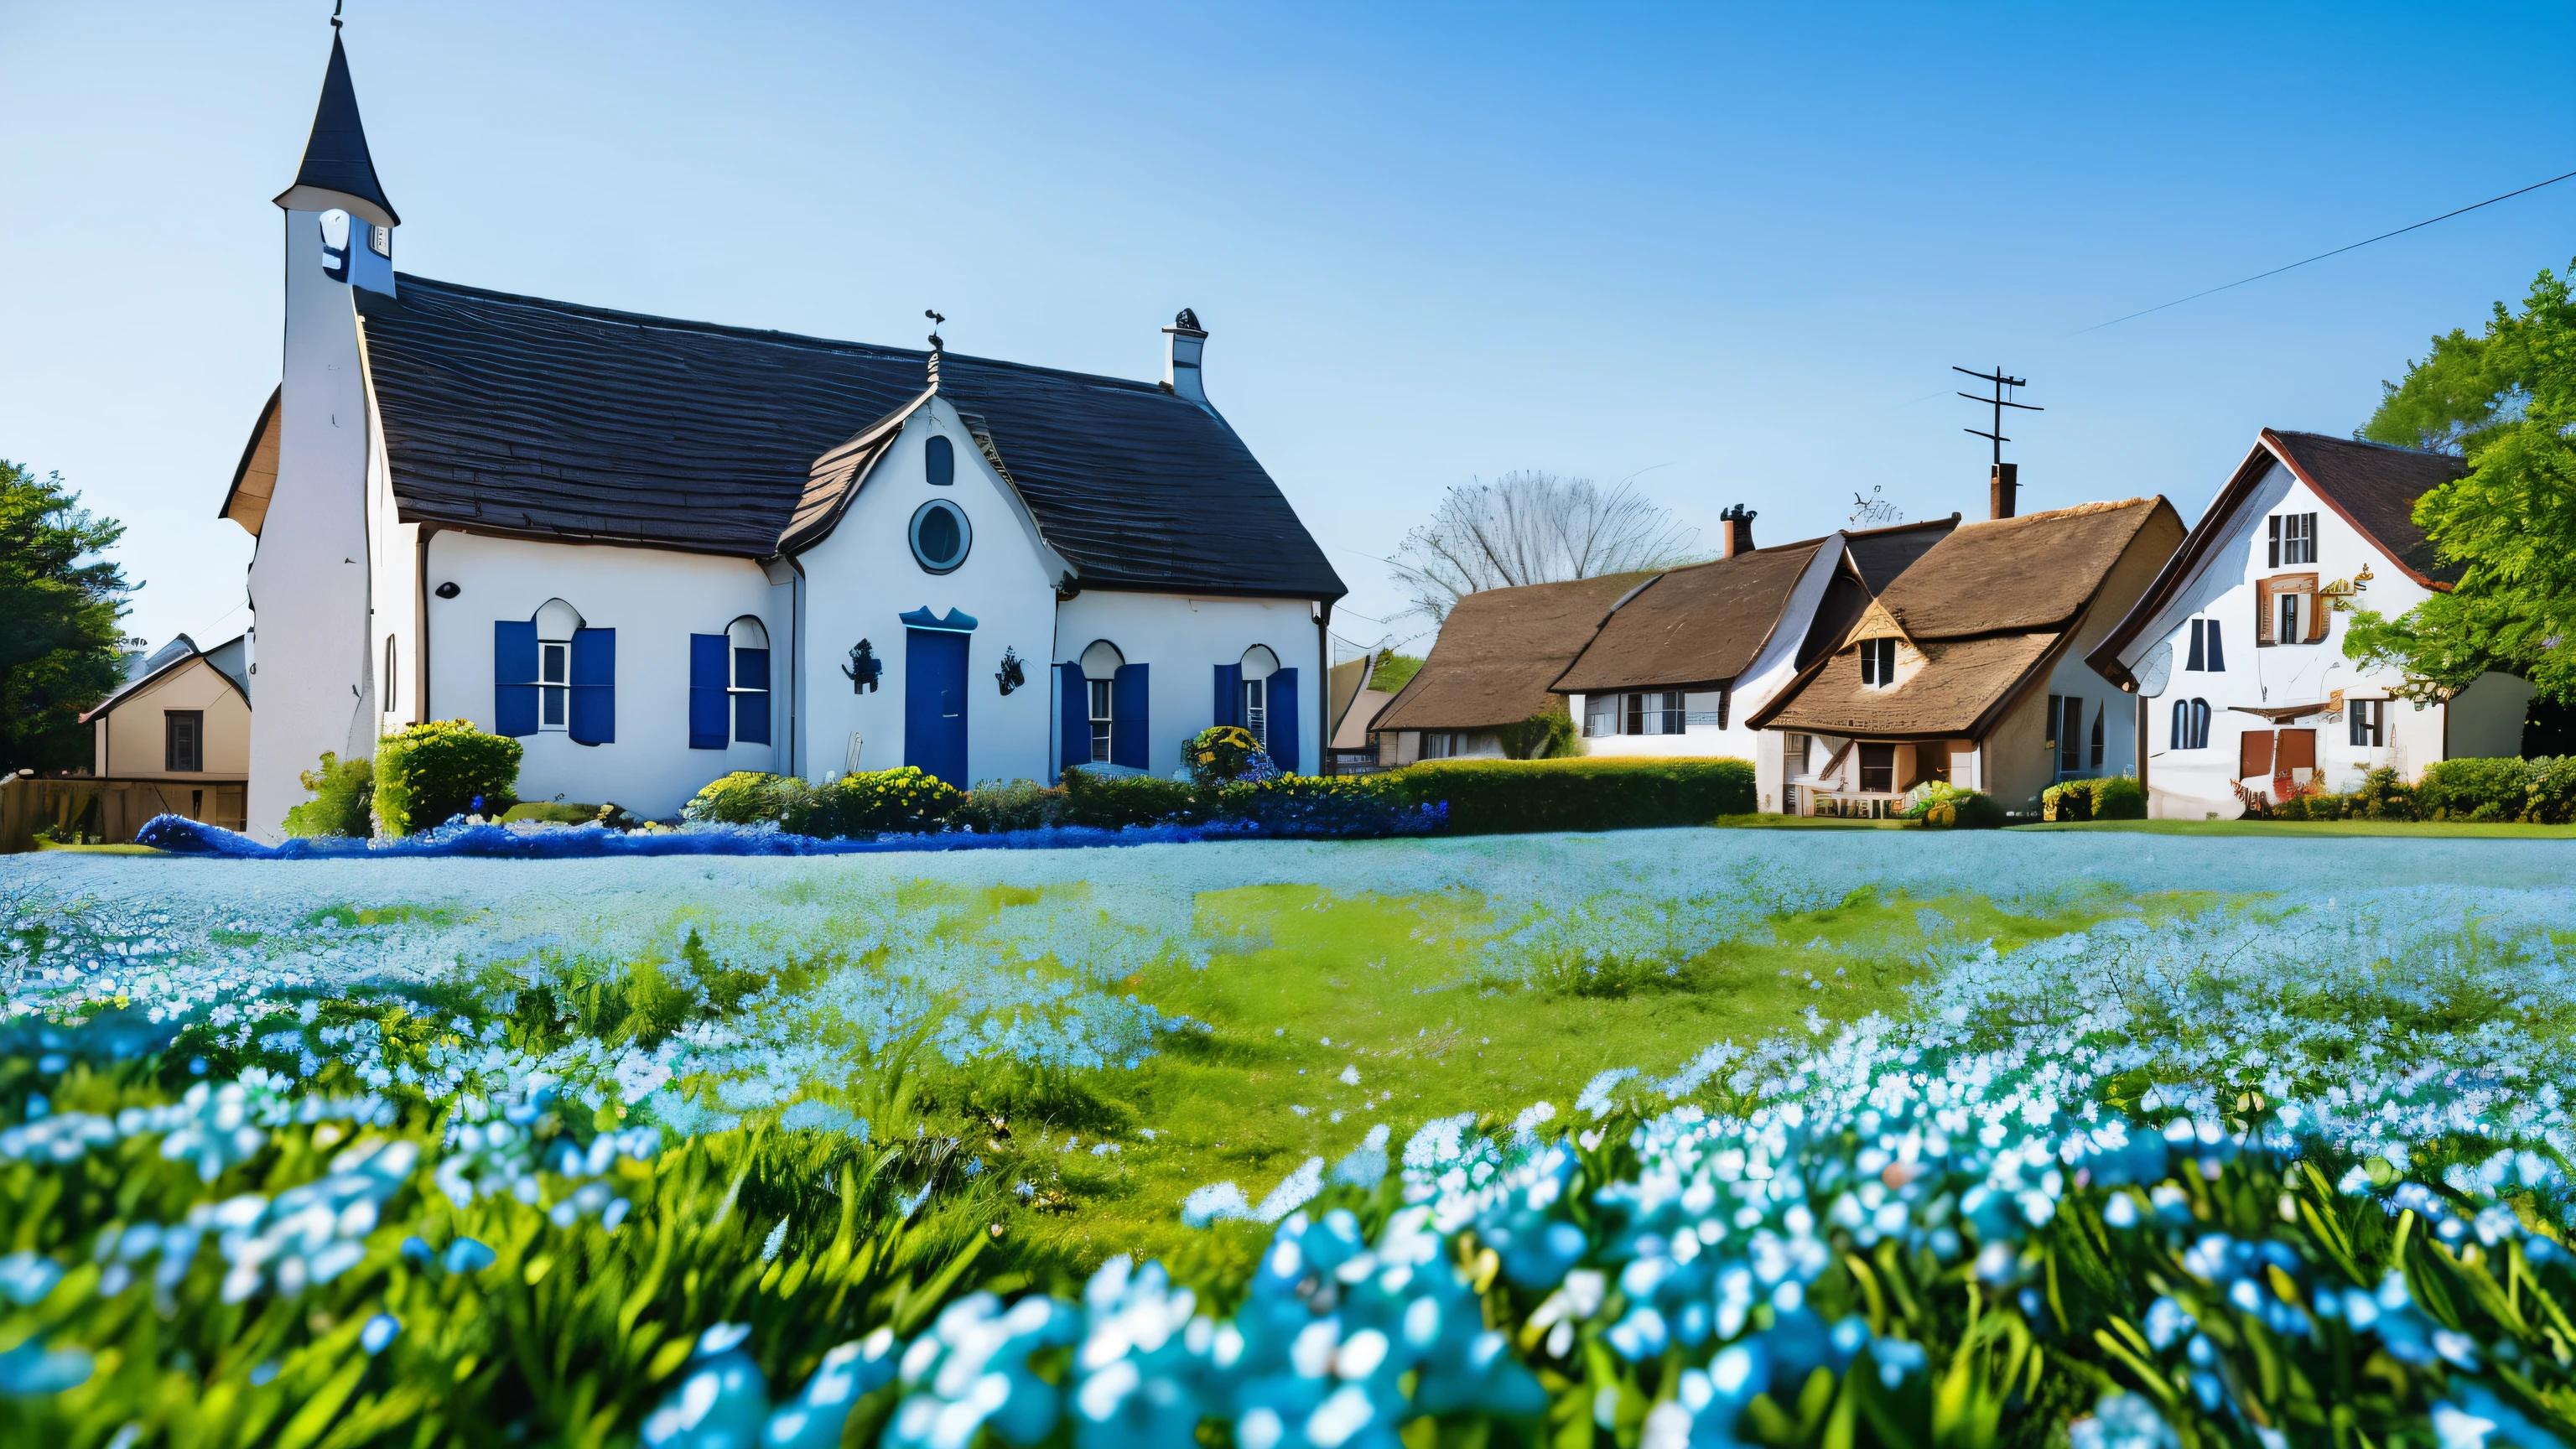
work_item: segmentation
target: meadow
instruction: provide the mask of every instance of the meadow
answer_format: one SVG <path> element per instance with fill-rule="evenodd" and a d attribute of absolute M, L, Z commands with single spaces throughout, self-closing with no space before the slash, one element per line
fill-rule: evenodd
<path fill-rule="evenodd" d="M 1679 830 L 1537 836 L 796 858 L 229 861 L 50 855 L 1 863 L 0 1430 L 59 1443 L 886 1443 L 1193 1442 L 1682 1444 L 2540 1441 L 2571 1423 L 2565 1209 L 2569 892 L 2563 844 L 2542 840 Z M 1296 1349 L 1327 1319 L 1344 1350 Z"/>

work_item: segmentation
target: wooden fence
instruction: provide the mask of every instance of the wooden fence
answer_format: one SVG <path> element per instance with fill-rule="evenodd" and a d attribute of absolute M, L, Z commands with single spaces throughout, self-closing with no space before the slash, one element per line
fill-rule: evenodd
<path fill-rule="evenodd" d="M 145 822 L 164 812 L 235 830 L 246 827 L 246 782 L 115 778 L 64 778 L 13 776 L 0 778 L 0 853 L 33 851 L 35 831 L 51 824 L 111 843 L 128 843 Z"/>

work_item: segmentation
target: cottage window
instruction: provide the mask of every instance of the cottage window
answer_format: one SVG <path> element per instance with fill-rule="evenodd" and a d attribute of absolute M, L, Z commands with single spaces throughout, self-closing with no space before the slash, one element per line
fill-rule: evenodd
<path fill-rule="evenodd" d="M 909 530 L 911 550 L 919 566 L 926 572 L 936 575 L 952 572 L 964 563 L 971 546 L 971 527 L 964 512 L 954 503 L 941 498 L 922 505 L 913 515 Z"/>
<path fill-rule="evenodd" d="M 2194 619 L 2189 621 L 2190 643 L 2185 667 L 2187 671 L 2224 672 L 2225 668 L 2219 621 L 2215 619 Z"/>
<path fill-rule="evenodd" d="M 934 434 L 927 440 L 924 452 L 926 481 L 933 486 L 952 486 L 954 479 L 954 449 L 950 439 L 940 434 Z"/>
<path fill-rule="evenodd" d="M 1118 645 L 1104 638 L 1090 643 L 1075 660 L 1061 665 L 1062 681 L 1060 731 L 1063 763 L 1068 766 L 1090 763 L 1141 769 L 1149 767 L 1149 674 L 1147 665 L 1128 663 Z"/>
<path fill-rule="evenodd" d="M 1461 754 L 1463 734 L 1453 731 L 1427 731 L 1422 734 L 1422 740 L 1420 757 L 1424 759 L 1456 758 Z"/>
<path fill-rule="evenodd" d="M 2300 642 L 2306 637 L 2302 625 L 2302 605 L 2308 596 L 2297 593 L 2283 593 L 2276 597 L 2278 620 L 2276 638 L 2282 642 Z"/>
<path fill-rule="evenodd" d="M 2360 699 L 2347 701 L 2347 716 L 2350 744 L 2355 747 L 2378 748 L 2386 744 L 2386 701 L 2378 699 Z"/>
<path fill-rule="evenodd" d="M 562 730 L 578 744 L 595 745 L 614 742 L 615 696 L 615 630 L 590 627 L 568 601 L 551 599 L 528 621 L 496 620 L 494 640 L 495 732 L 514 737 Z"/>
<path fill-rule="evenodd" d="M 1611 694 L 1586 695 L 1583 734 L 1587 737 L 1605 737 L 1617 734 L 1619 696 Z"/>
<path fill-rule="evenodd" d="M 1882 689 L 1893 687 L 1896 682 L 1897 640 L 1891 637 L 1861 641 L 1859 646 L 1862 682 L 1865 688 Z"/>
<path fill-rule="evenodd" d="M 1859 788 L 1862 793 L 1890 794 L 1894 792 L 1895 745 L 1888 743 L 1864 743 L 1859 746 Z"/>
<path fill-rule="evenodd" d="M 204 771 L 204 716 L 202 711 L 165 711 L 165 770 L 170 773 L 198 773 Z"/>
<path fill-rule="evenodd" d="M 2273 515 L 2268 519 L 2270 567 L 2275 569 L 2302 564 L 2314 564 L 2317 560 L 2316 513 L 2305 513 Z"/>
<path fill-rule="evenodd" d="M 1245 653 L 1241 662 L 1242 693 L 1241 724 L 1267 750 L 1270 744 L 1270 680 L 1280 671 L 1276 654 L 1266 646 L 1255 645 Z"/>
<path fill-rule="evenodd" d="M 771 741 L 770 649 L 765 627 L 756 617 L 745 616 L 734 621 L 727 630 L 731 666 L 728 692 L 736 742 L 766 744 Z"/>
<path fill-rule="evenodd" d="M 2057 773 L 2062 777 L 2077 775 L 2083 770 L 2082 736 L 2084 701 L 2081 696 L 2051 696 L 2052 711 L 2056 715 L 2053 731 Z"/>
<path fill-rule="evenodd" d="M 2169 748 L 2177 750 L 2207 748 L 2212 715 L 2211 707 L 2204 699 L 2177 699 L 2173 707 Z"/>
<path fill-rule="evenodd" d="M 1790 780 L 1808 776 L 1812 736 L 1804 733 L 1792 732 L 1785 734 L 1783 744 L 1784 776 Z"/>

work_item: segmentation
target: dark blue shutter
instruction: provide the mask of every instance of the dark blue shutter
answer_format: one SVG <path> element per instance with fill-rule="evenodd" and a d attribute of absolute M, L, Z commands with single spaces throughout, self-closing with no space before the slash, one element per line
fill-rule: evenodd
<path fill-rule="evenodd" d="M 947 437 L 934 434 L 925 445 L 925 476 L 928 483 L 934 486 L 952 486 L 954 477 L 954 457 L 953 446 Z"/>
<path fill-rule="evenodd" d="M 1058 775 L 1064 770 L 1090 761 L 1091 743 L 1087 678 L 1079 664 L 1067 662 L 1056 667 L 1061 684 L 1060 717 L 1061 749 Z"/>
<path fill-rule="evenodd" d="M 2219 619 L 2206 620 L 2207 669 L 2214 672 L 2223 672 L 2225 668 L 2221 638 L 2221 627 Z"/>
<path fill-rule="evenodd" d="M 2203 645 L 2205 620 L 2193 620 L 2189 623 L 2190 641 L 2185 671 L 2203 671 L 2206 667 Z"/>
<path fill-rule="evenodd" d="M 765 649 L 741 649 L 734 651 L 735 684 L 746 692 L 735 695 L 735 739 L 740 742 L 762 744 L 770 743 L 769 651 Z"/>
<path fill-rule="evenodd" d="M 1267 730 L 1269 737 L 1269 754 L 1282 773 L 1297 774 L 1301 739 L 1297 670 L 1283 667 L 1270 676 L 1267 689 Z"/>
<path fill-rule="evenodd" d="M 569 734 L 574 742 L 591 745 L 610 743 L 615 740 L 615 630 L 583 628 L 575 630 L 570 649 L 570 701 Z"/>
<path fill-rule="evenodd" d="M 728 713 L 727 688 L 729 640 L 726 634 L 692 634 L 690 638 L 689 746 L 693 749 L 721 750 L 727 746 Z"/>
<path fill-rule="evenodd" d="M 1242 680 L 1240 664 L 1215 666 L 1213 725 L 1222 727 L 1242 724 Z"/>
<path fill-rule="evenodd" d="M 534 621 L 496 621 L 494 655 L 495 679 L 495 731 L 507 736 L 529 736 L 538 732 L 538 643 Z"/>
<path fill-rule="evenodd" d="M 1150 769 L 1148 664 L 1119 665 L 1113 676 L 1111 710 L 1111 763 L 1141 770 Z"/>

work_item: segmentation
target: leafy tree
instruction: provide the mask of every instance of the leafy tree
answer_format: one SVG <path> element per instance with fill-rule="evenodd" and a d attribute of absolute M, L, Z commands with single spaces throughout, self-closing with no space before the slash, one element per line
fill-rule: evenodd
<path fill-rule="evenodd" d="M 2385 384 L 2381 404 L 2360 435 L 2375 441 L 2460 452 L 2471 465 L 2466 475 L 2421 497 L 2413 515 L 2444 560 L 2464 568 L 2457 586 L 2392 620 L 2370 610 L 2356 614 L 2344 645 L 2347 656 L 2370 665 L 2401 667 L 2418 698 L 2445 699 L 2490 669 L 2520 674 L 2545 698 L 2576 699 L 2576 593 L 2576 371 L 2576 295 L 2571 295 L 2571 275 L 2540 272 L 2519 314 L 2498 303 L 2481 336 L 2458 330 L 2433 339 L 2430 354 L 2410 366 L 2404 382 Z"/>
<path fill-rule="evenodd" d="M 19 464 L 0 460 L 0 769 L 58 770 L 88 764 L 93 756 L 91 733 L 77 718 L 123 682 L 119 623 L 130 587 L 117 564 L 102 556 L 123 534 L 122 524 L 84 511 L 56 473 L 40 480 Z"/>
<path fill-rule="evenodd" d="M 1407 533 L 1392 564 L 1394 580 L 1412 594 L 1412 610 L 1441 622 L 1460 596 L 1487 589 L 1572 580 L 1664 568 L 1685 560 L 1695 534 L 1674 521 L 1668 511 L 1623 484 L 1605 490 L 1590 480 L 1517 470 L 1498 479 L 1448 489 L 1430 522 Z"/>

